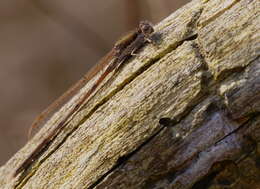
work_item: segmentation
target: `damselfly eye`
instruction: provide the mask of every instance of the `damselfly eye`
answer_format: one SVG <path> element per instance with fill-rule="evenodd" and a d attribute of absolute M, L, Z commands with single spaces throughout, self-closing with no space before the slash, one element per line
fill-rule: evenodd
<path fill-rule="evenodd" d="M 141 21 L 139 25 L 140 30 L 141 28 L 142 33 L 146 34 L 150 34 L 154 32 L 154 30 L 151 23 L 147 21 Z"/>

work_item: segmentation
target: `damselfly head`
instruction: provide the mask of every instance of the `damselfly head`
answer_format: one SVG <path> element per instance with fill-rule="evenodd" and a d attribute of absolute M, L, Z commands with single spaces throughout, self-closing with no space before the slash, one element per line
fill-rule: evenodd
<path fill-rule="evenodd" d="M 152 24 L 148 21 L 140 21 L 139 26 L 139 28 L 144 35 L 148 35 L 154 32 L 154 30 Z"/>

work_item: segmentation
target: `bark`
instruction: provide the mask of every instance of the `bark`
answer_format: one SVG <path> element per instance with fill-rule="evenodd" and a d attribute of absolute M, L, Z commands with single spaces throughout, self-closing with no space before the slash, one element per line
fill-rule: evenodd
<path fill-rule="evenodd" d="M 15 170 L 64 116 L 81 95 L 88 90 L 98 76 L 94 78 L 69 102 L 58 112 L 49 121 L 34 138 L 0 169 L 0 188 L 175 188 L 260 188 L 260 151 L 259 147 L 260 137 L 260 55 L 259 18 L 260 3 L 256 0 L 195 0 L 183 7 L 155 26 L 155 38 L 157 45 L 149 44 L 139 51 L 137 56 L 128 61 L 116 74 L 110 76 L 110 80 L 85 104 L 85 108 L 74 116 L 67 125 L 52 141 L 28 168 L 15 177 L 11 176 Z"/>

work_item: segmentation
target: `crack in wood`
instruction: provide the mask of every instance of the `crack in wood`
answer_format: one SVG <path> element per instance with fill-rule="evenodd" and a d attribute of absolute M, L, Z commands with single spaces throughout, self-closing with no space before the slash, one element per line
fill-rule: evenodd
<path fill-rule="evenodd" d="M 104 174 L 94 183 L 90 186 L 89 185 L 88 189 L 92 189 L 94 188 L 104 180 L 108 175 L 114 171 L 119 167 L 121 166 L 126 162 L 133 156 L 137 153 L 153 139 L 159 134 L 160 134 L 164 127 L 161 127 L 155 134 L 150 137 L 139 146 L 133 151 L 128 154 L 127 154 L 123 156 L 119 157 L 115 165 L 108 171 Z"/>
<path fill-rule="evenodd" d="M 222 15 L 223 14 L 228 10 L 230 9 L 236 4 L 240 1 L 242 0 L 234 0 L 233 3 L 230 4 L 230 5 L 223 9 L 218 12 L 208 19 L 203 22 L 199 23 L 199 26 L 203 27 L 207 25 L 211 22 L 212 22 Z"/>

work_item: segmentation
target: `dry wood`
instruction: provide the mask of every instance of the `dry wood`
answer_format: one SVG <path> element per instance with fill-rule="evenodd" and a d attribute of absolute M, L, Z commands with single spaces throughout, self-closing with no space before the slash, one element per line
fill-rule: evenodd
<path fill-rule="evenodd" d="M 69 102 L 58 112 L 51 119 L 32 140 L 6 163 L 0 170 L 0 188 L 175 188 L 246 188 L 260 188 L 260 152 L 259 148 L 260 136 L 260 55 L 259 17 L 260 3 L 256 0 L 195 0 L 180 9 L 158 24 L 155 28 L 156 32 L 157 46 L 150 44 L 141 50 L 136 57 L 132 59 L 106 84 L 100 90 L 85 106 L 84 110 L 77 112 L 73 118 L 31 166 L 28 170 L 13 178 L 13 173 L 18 166 L 33 150 L 47 134 L 64 115 L 84 92 L 90 88 L 98 76 L 94 78 Z"/>

